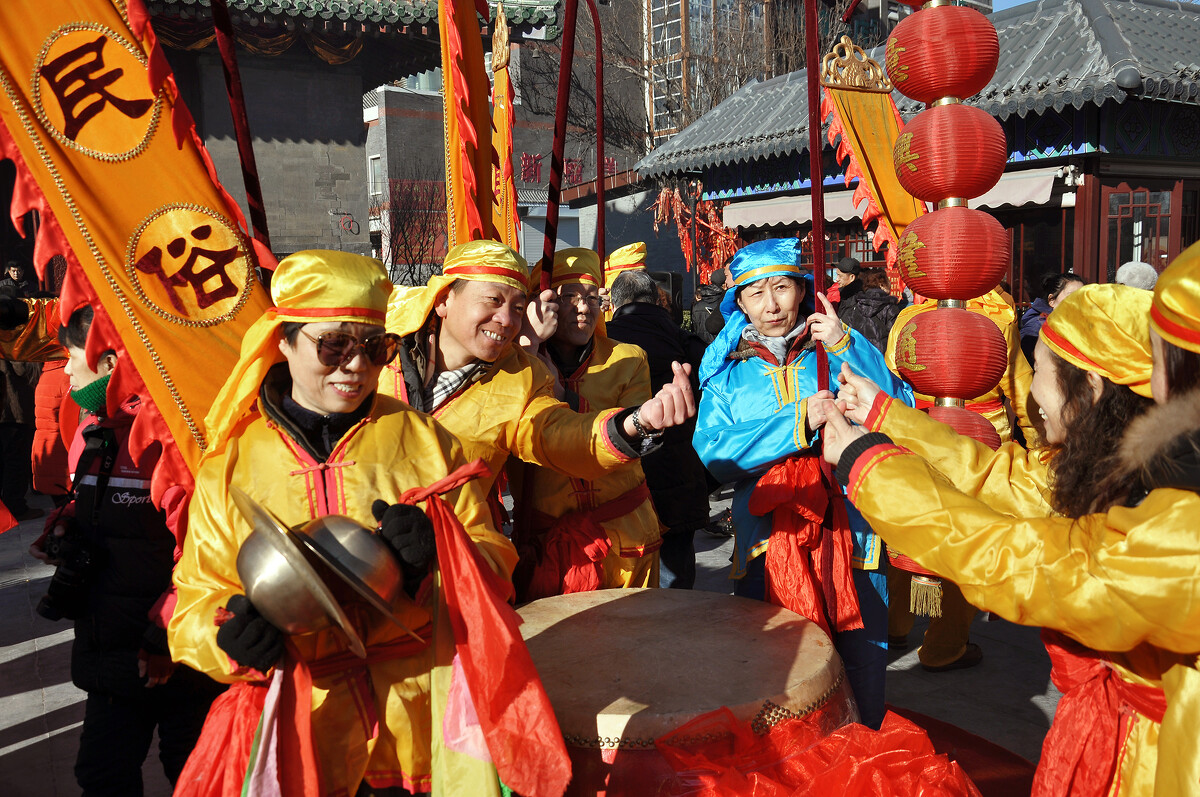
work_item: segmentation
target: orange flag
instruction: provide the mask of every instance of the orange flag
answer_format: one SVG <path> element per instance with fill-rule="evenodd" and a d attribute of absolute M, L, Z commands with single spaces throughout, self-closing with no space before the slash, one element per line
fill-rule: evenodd
<path fill-rule="evenodd" d="M 502 2 L 497 6 L 495 29 L 493 34 L 492 59 L 493 82 L 492 99 L 493 184 L 494 198 L 492 209 L 493 225 L 496 238 L 519 252 L 519 220 L 517 214 L 517 198 L 512 163 L 513 147 L 514 95 L 509 68 L 510 53 L 509 32 Z"/>
<path fill-rule="evenodd" d="M 130 435 L 132 449 L 171 439 L 151 486 L 156 501 L 168 483 L 188 484 L 207 442 L 202 422 L 225 376 L 237 360 L 242 333 L 269 303 L 254 277 L 254 265 L 274 266 L 269 252 L 256 252 L 238 207 L 220 185 L 151 30 L 142 0 L 5 0 L 0 7 L 0 154 L 18 165 L 12 213 L 39 210 L 42 220 L 35 249 L 38 265 L 57 252 L 68 259 L 68 274 L 59 305 L 62 320 L 86 302 L 98 307 L 87 351 L 93 362 L 105 348 L 117 349 L 122 359 L 108 391 L 110 404 L 135 393 L 147 400 Z"/>
<path fill-rule="evenodd" d="M 484 65 L 480 26 L 480 14 L 485 21 L 489 15 L 486 2 L 470 0 L 443 0 L 438 4 L 443 76 L 445 156 L 446 164 L 448 248 L 472 240 L 492 238 L 492 124 L 489 106 L 489 83 Z"/>

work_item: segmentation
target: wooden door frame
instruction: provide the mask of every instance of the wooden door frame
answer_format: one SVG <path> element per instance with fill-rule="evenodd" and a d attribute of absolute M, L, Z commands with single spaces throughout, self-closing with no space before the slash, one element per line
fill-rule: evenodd
<path fill-rule="evenodd" d="M 1181 179 L 1143 179 L 1135 177 L 1104 178 L 1100 181 L 1097 212 L 1098 257 L 1095 266 L 1095 274 L 1089 275 L 1097 282 L 1108 282 L 1109 228 L 1111 220 L 1108 210 L 1108 198 L 1113 193 L 1132 193 L 1136 191 L 1158 192 L 1167 191 L 1171 194 L 1171 207 L 1168 217 L 1169 226 L 1167 255 L 1168 262 L 1179 254 L 1182 222 L 1182 200 L 1185 180 Z"/>

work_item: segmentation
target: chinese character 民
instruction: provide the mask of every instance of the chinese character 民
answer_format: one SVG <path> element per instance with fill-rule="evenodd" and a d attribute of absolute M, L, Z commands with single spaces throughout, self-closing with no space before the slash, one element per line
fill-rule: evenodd
<path fill-rule="evenodd" d="M 533 155 L 523 152 L 521 155 L 521 181 L 531 183 L 540 183 L 541 177 L 541 163 L 543 156 L 542 154 Z"/>
<path fill-rule="evenodd" d="M 583 168 L 582 160 L 577 158 L 568 158 L 564 160 L 563 177 L 564 183 L 569 186 L 576 185 L 582 182 Z"/>
<path fill-rule="evenodd" d="M 40 72 L 57 99 L 64 117 L 63 136 L 74 142 L 84 126 L 110 104 L 128 118 L 140 118 L 154 105 L 153 99 L 123 99 L 112 94 L 107 88 L 123 76 L 124 69 L 112 68 L 106 72 L 102 50 L 109 39 L 101 34 L 95 41 L 75 48 L 47 62 L 41 67 Z"/>
<path fill-rule="evenodd" d="M 191 285 L 197 304 L 202 310 L 219 301 L 237 295 L 238 290 L 224 269 L 238 257 L 238 247 L 233 246 L 223 250 L 212 250 L 193 245 L 183 266 L 175 273 L 168 277 L 163 268 L 161 247 L 155 246 L 136 262 L 135 268 L 142 273 L 158 277 L 177 312 L 184 315 L 188 311 L 174 289 Z M 182 237 L 178 237 L 167 243 L 167 250 L 171 257 L 178 259 L 188 250 L 188 242 Z M 191 237 L 197 241 L 203 241 L 212 234 L 211 225 L 202 225 L 192 230 Z M 196 269 L 197 261 L 203 255 L 210 264 L 200 270 Z M 219 284 L 211 290 L 205 288 L 205 284 L 214 278 L 219 278 Z"/>

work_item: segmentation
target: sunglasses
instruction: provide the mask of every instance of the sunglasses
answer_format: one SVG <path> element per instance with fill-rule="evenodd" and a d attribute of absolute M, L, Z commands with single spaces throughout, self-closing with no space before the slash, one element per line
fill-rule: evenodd
<path fill-rule="evenodd" d="M 301 333 L 316 344 L 318 361 L 325 367 L 339 367 L 348 363 L 361 352 L 371 364 L 378 366 L 385 365 L 395 357 L 399 349 L 400 337 L 390 332 L 363 339 L 349 333 L 338 331 L 327 332 L 314 337 L 300 328 Z"/>

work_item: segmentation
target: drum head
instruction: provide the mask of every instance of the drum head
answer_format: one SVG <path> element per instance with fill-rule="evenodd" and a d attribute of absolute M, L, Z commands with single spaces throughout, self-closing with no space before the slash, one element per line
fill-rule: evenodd
<path fill-rule="evenodd" d="M 702 714 L 727 706 L 739 720 L 753 721 L 767 712 L 776 716 L 807 715 L 844 691 L 842 665 L 829 638 L 816 624 L 786 609 L 759 601 L 722 594 L 670 589 L 614 589 L 557 596 L 532 602 L 521 608 L 522 631 L 568 743 L 583 746 L 613 746 L 604 741 L 621 740 L 621 746 L 647 744 Z"/>

